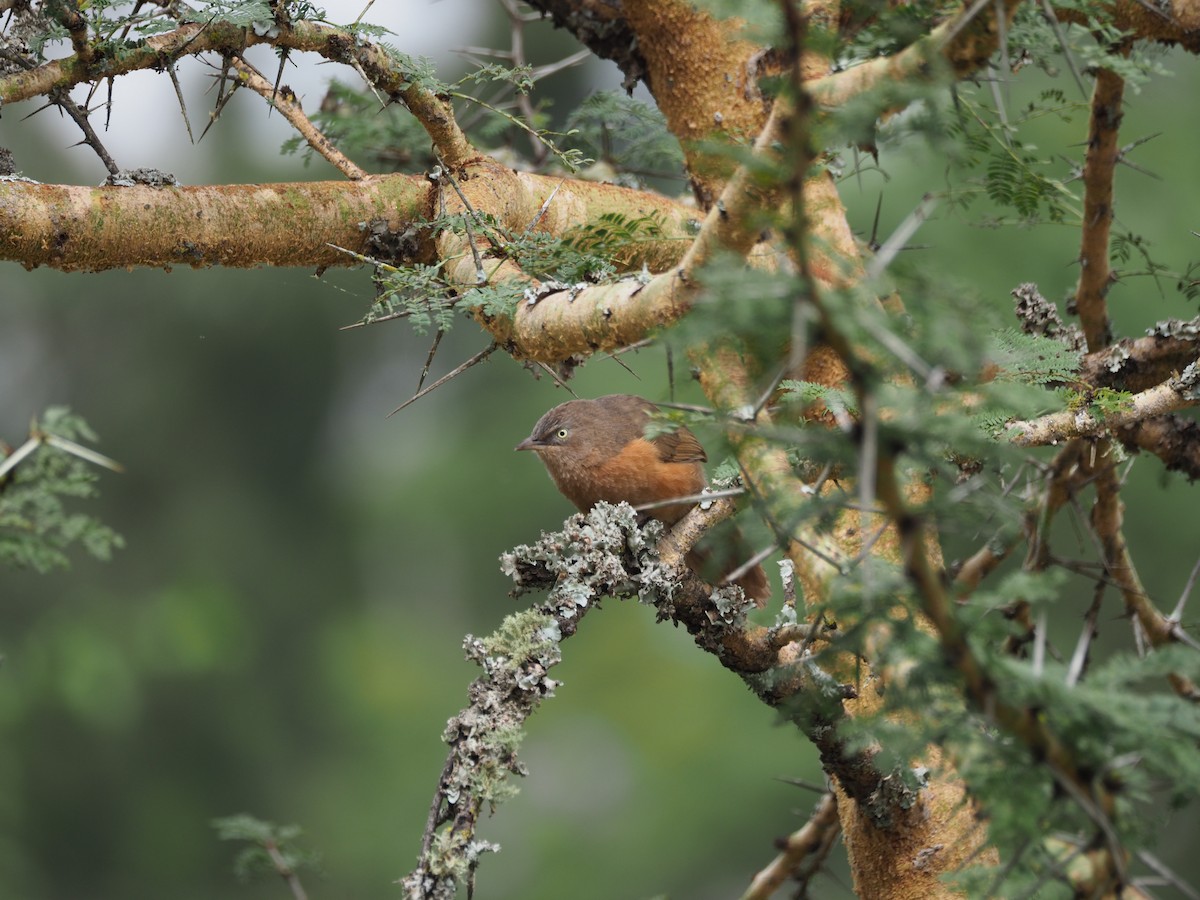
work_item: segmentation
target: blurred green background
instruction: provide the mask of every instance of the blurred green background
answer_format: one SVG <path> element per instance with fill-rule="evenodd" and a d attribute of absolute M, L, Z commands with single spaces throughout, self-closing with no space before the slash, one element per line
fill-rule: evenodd
<path fill-rule="evenodd" d="M 514 606 L 496 556 L 558 524 L 570 510 L 535 459 L 511 452 L 543 410 L 567 398 L 561 388 L 499 355 L 390 419 L 384 415 L 412 394 L 429 342 L 400 323 L 347 331 L 373 296 L 366 271 L 142 271 L 72 276 L 0 266 L 0 436 L 15 444 L 47 404 L 67 404 L 87 418 L 126 473 L 102 475 L 102 499 L 88 508 L 124 535 L 128 546 L 106 565 L 78 555 L 72 570 L 45 576 L 0 571 L 0 896 L 10 898 L 280 896 L 281 884 L 237 885 L 230 868 L 234 849 L 216 840 L 209 820 L 240 811 L 305 828 L 304 845 L 323 854 L 322 875 L 305 878 L 311 897 L 385 897 L 414 865 L 429 802 L 445 754 L 439 735 L 476 672 L 460 653 L 464 633 L 487 634 Z M 778 778 L 821 779 L 814 750 L 677 629 L 654 623 L 651 609 L 609 600 L 566 646 L 559 693 L 531 720 L 522 756 L 531 774 L 480 834 L 504 847 L 481 866 L 478 898 L 719 898 L 736 896 L 773 853 L 772 839 L 800 826 L 815 798 Z M 1194 58 L 1170 59 L 1177 75 L 1130 99 L 1124 139 L 1167 129 L 1136 156 L 1163 181 L 1121 170 L 1117 214 L 1179 269 L 1200 245 L 1194 138 L 1200 114 Z M 1078 234 L 1067 226 L 983 231 L 944 210 L 918 234 L 920 264 L 1006 310 L 1012 286 L 1033 279 L 1055 300 L 1074 284 Z M 273 155 L 286 131 L 249 95 L 198 145 L 127 165 L 158 165 L 193 183 L 333 178 L 327 168 Z M 1170 608 L 1198 551 L 1193 497 L 1146 460 L 1134 468 L 1128 535 L 1152 595 Z M 97 184 L 104 172 L 68 132 L 21 120 L 31 106 L 5 108 L 0 137 L 26 175 L 45 181 Z M 917 146 L 843 189 L 864 236 L 882 192 L 884 237 L 941 178 L 942 163 Z M 612 361 L 590 361 L 571 385 L 581 397 L 622 390 L 665 398 L 665 356 L 654 349 L 624 357 L 640 380 Z M 1141 279 L 1116 286 L 1111 298 L 1119 332 L 1136 334 L 1159 318 L 1195 314 L 1173 292 Z M 433 378 L 486 346 L 476 327 L 463 322 L 442 343 Z M 559 83 L 556 109 L 567 110 L 597 82 L 616 87 L 616 70 L 595 65 Z M 449 44 L 506 40 L 491 5 L 479 3 L 479 32 Z M 1070 126 L 1047 124 L 1046 142 L 1062 147 L 1082 139 L 1083 117 Z M 1159 855 L 1176 859 L 1190 842 L 1184 829 L 1171 828 Z M 844 872 L 835 866 L 820 896 L 847 897 Z M 539 30 L 548 57 L 570 52 L 569 41 Z M 154 127 L 183 132 L 169 98 Z M 212 102 L 195 87 L 194 121 Z"/>

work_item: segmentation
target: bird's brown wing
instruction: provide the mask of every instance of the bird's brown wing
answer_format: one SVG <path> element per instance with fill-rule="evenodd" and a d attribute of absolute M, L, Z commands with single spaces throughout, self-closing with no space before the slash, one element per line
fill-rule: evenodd
<path fill-rule="evenodd" d="M 658 435 L 652 439 L 661 460 L 665 462 L 692 463 L 702 463 L 707 461 L 706 453 L 694 434 L 686 428 L 682 427 L 675 431 Z"/>

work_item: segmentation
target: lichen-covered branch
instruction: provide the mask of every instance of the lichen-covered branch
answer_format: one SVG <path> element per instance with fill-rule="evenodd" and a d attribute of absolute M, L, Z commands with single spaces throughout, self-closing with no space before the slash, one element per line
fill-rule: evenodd
<path fill-rule="evenodd" d="M 1088 354 L 1081 360 L 1079 378 L 1095 387 L 1110 387 L 1130 391 L 1142 391 L 1167 380 L 1200 356 L 1200 317 L 1189 320 L 1167 320 L 1158 323 L 1141 338 L 1122 338 L 1097 352 Z"/>
<path fill-rule="evenodd" d="M 401 881 L 405 900 L 453 900 L 461 887 L 471 885 L 481 854 L 498 848 L 475 837 L 480 815 L 515 792 L 509 777 L 526 773 L 515 755 L 522 737 L 522 724 L 558 686 L 548 673 L 561 659 L 561 642 L 575 633 L 582 618 L 604 597 L 628 595 L 643 588 L 632 581 L 627 571 L 654 571 L 657 524 L 643 532 L 636 526 L 636 515 L 630 506 L 599 504 L 590 514 L 573 516 L 559 533 L 545 537 L 536 545 L 519 547 L 502 558 L 503 567 L 521 590 L 532 575 L 549 576 L 554 584 L 546 600 L 523 612 L 510 615 L 495 633 L 482 639 L 468 635 L 464 643 L 467 656 L 485 671 L 469 688 L 470 705 L 449 720 L 443 735 L 451 750 L 436 787 L 417 868 Z"/>
<path fill-rule="evenodd" d="M 1055 413 L 1034 420 L 1009 422 L 1006 429 L 1007 439 L 1017 446 L 1041 446 L 1062 443 L 1074 438 L 1097 435 L 1116 429 L 1127 427 L 1148 419 L 1200 404 L 1200 360 L 1190 364 L 1178 375 L 1154 387 L 1131 396 L 1120 402 L 1116 409 L 1110 411 L 1083 408 Z"/>
<path fill-rule="evenodd" d="M 1050 564 L 1050 550 L 1048 538 L 1054 518 L 1082 488 L 1085 480 L 1082 475 L 1081 461 L 1084 454 L 1090 449 L 1088 441 L 1078 439 L 1067 442 L 1044 471 L 1045 486 L 1038 501 L 1036 512 L 1028 515 L 1029 546 L 1024 566 L 1031 571 L 1045 570 Z"/>
<path fill-rule="evenodd" d="M 792 681 L 815 694 L 804 721 L 815 722 L 818 710 L 835 711 L 840 699 L 839 687 L 827 678 L 813 678 L 811 666 L 801 666 L 784 653 L 772 629 L 746 626 L 744 616 L 751 604 L 736 587 L 714 590 L 701 584 L 685 563 L 686 552 L 707 529 L 733 512 L 733 502 L 725 500 L 695 509 L 658 543 L 662 524 L 652 521 L 640 529 L 635 511 L 627 504 L 598 504 L 589 513 L 572 516 L 558 533 L 545 535 L 534 545 L 518 547 L 502 557 L 502 569 L 513 578 L 518 593 L 549 587 L 547 599 L 526 611 L 509 616 L 495 633 L 485 638 L 466 637 L 466 654 L 485 670 L 469 689 L 471 704 L 449 720 L 443 736 L 451 748 L 434 795 L 417 868 L 402 880 L 406 900 L 452 900 L 460 887 L 471 884 L 481 854 L 497 848 L 475 836 L 480 815 L 513 793 L 510 776 L 526 774 L 516 755 L 524 722 L 558 686 L 548 673 L 561 659 L 561 642 L 575 633 L 582 618 L 605 597 L 637 596 L 658 606 L 660 616 L 686 625 L 701 646 L 715 653 L 726 667 L 751 679 L 772 666 L 779 667 L 779 679 Z M 825 721 L 826 744 L 841 768 L 870 773 L 870 753 L 847 753 Z"/>

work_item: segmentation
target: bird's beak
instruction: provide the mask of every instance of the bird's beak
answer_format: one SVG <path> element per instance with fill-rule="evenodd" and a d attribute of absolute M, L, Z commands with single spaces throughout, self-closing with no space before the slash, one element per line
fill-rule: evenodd
<path fill-rule="evenodd" d="M 537 450 L 541 445 L 532 437 L 527 438 L 518 444 L 514 449 L 515 451 L 530 450 Z"/>

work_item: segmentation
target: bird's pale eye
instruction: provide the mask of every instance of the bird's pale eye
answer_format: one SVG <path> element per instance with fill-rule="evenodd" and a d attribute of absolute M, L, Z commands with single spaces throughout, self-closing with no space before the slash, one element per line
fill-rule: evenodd
<path fill-rule="evenodd" d="M 557 431 L 556 435 L 559 440 L 565 440 L 568 436 L 569 432 L 567 428 L 562 428 Z"/>

